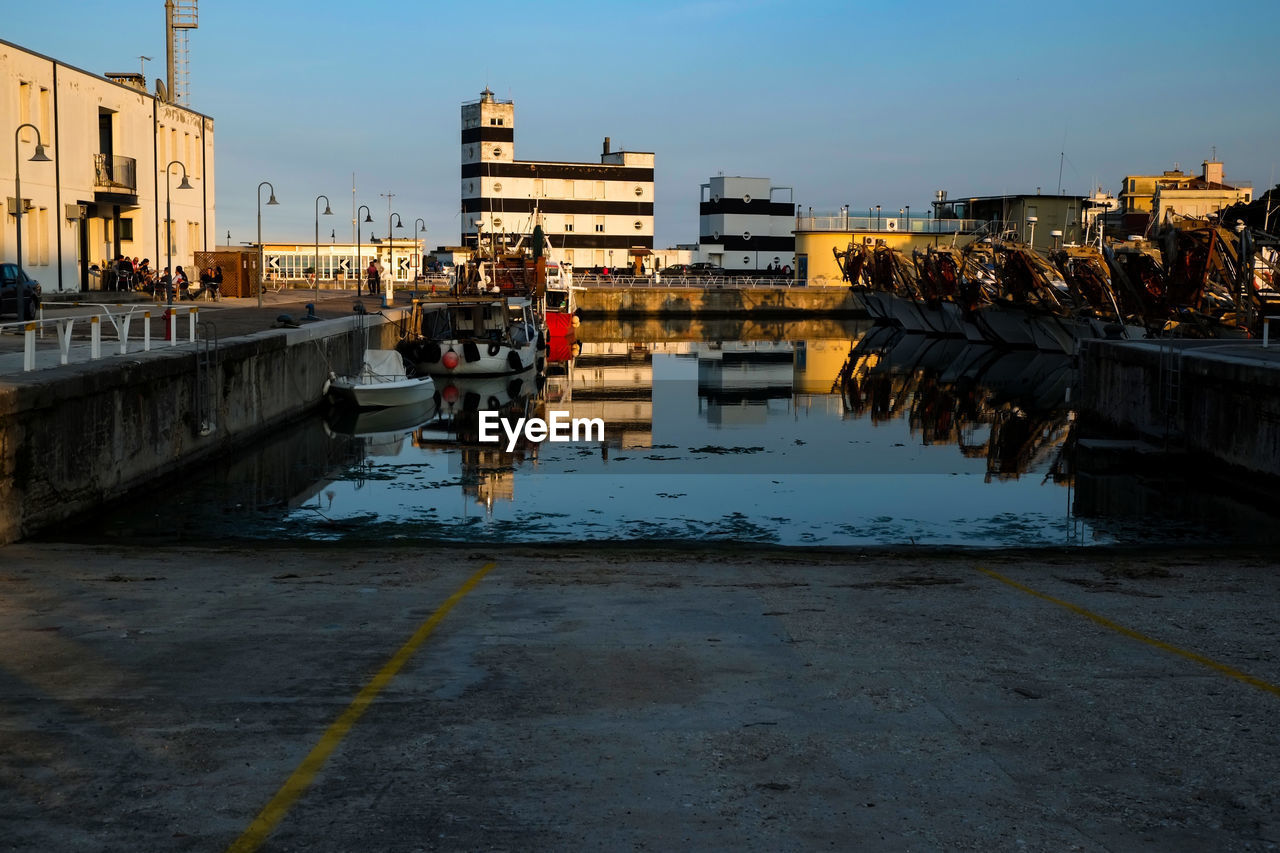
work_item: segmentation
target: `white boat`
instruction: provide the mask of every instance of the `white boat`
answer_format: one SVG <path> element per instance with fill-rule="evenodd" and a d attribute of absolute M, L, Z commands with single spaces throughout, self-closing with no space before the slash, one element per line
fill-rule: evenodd
<path fill-rule="evenodd" d="M 381 408 L 416 404 L 434 398 L 435 384 L 429 375 L 419 375 L 407 368 L 400 353 L 395 350 L 366 349 L 360 371 L 354 375 L 340 376 L 331 373 L 323 391 L 336 403 L 350 405 L 360 408 Z"/>
<path fill-rule="evenodd" d="M 538 359 L 538 331 L 530 299 L 524 297 L 489 295 L 438 299 L 417 299 L 396 348 L 417 373 L 439 377 L 460 376 L 491 376 L 519 373 L 534 367 Z"/>

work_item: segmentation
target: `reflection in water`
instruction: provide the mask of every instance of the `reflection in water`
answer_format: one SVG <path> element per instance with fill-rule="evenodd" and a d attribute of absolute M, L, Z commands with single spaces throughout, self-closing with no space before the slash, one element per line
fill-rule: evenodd
<path fill-rule="evenodd" d="M 583 323 L 574 344 L 553 351 L 545 374 L 437 383 L 438 399 L 424 409 L 314 419 L 295 426 L 147 504 L 166 507 L 165 521 L 130 506 L 79 526 L 84 535 L 341 539 L 374 543 L 396 538 L 457 541 L 724 540 L 827 545 L 938 544 L 1018 546 L 1101 542 L 1216 541 L 1239 534 L 1237 526 L 1204 523 L 1207 500 L 1184 509 L 1160 502 L 1158 517 L 1132 522 L 1121 512 L 1155 506 L 1158 497 L 1132 477 L 1094 477 L 1072 462 L 1077 425 L 1069 405 L 1073 369 L 1066 357 L 1030 352 L 1011 352 L 830 320 L 800 323 Z M 514 447 L 479 442 L 480 413 L 494 410 L 507 425 L 556 411 L 605 421 L 604 440 L 538 444 L 521 437 Z M 1164 492 L 1193 491 L 1163 483 Z"/>
<path fill-rule="evenodd" d="M 1056 483 L 1070 480 L 1062 466 L 1062 452 L 1070 437 L 1075 416 L 1067 407 L 1073 373 L 1069 356 L 1034 351 L 1004 350 L 959 339 L 932 338 L 879 327 L 857 344 L 840 373 L 841 394 L 848 412 L 855 417 L 868 416 L 875 423 L 907 415 L 912 431 L 925 445 L 955 444 L 966 457 L 986 459 L 988 480 L 1016 478 L 1049 462 L 1048 474 Z"/>

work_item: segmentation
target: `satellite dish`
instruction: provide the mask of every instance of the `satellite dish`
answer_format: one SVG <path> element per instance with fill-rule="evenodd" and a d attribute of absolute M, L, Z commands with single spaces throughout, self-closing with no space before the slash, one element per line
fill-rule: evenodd
<path fill-rule="evenodd" d="M 162 101 L 167 103 L 169 101 L 169 97 L 167 87 L 161 78 L 156 78 L 155 84 L 156 92 L 156 96 Z"/>

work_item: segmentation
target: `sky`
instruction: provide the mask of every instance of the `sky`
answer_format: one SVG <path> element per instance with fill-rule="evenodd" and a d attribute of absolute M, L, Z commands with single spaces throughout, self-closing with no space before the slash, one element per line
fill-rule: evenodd
<path fill-rule="evenodd" d="M 1160 3 L 792 2 L 765 0 L 624 3 L 570 2 L 460 4 L 417 0 L 203 0 L 190 42 L 190 107 L 215 119 L 218 242 L 255 240 L 259 181 L 272 181 L 280 206 L 263 208 L 263 239 L 307 243 L 314 239 L 317 195 L 326 194 L 336 215 L 320 218 L 322 231 L 351 240 L 352 194 L 374 212 L 361 234 L 385 236 L 389 205 L 410 232 L 421 217 L 428 247 L 457 243 L 459 235 L 460 106 L 486 87 L 515 102 L 515 158 L 597 162 L 605 135 L 617 149 L 655 152 L 655 246 L 697 242 L 699 185 L 717 174 L 768 177 L 806 210 L 927 209 L 938 188 L 958 196 L 1044 191 L 1079 194 L 1098 186 L 1118 193 L 1122 175 L 1180 167 L 1195 173 L 1215 149 L 1229 180 L 1252 181 L 1256 195 L 1275 183 L 1280 156 L 1280 112 L 1265 98 L 1277 78 L 1266 36 L 1280 25 L 1280 3 Z M 145 54 L 148 81 L 165 75 L 164 0 L 113 0 L 109 7 L 83 0 L 45 0 L 4 10 L 0 38 L 91 72 L 137 71 Z"/>

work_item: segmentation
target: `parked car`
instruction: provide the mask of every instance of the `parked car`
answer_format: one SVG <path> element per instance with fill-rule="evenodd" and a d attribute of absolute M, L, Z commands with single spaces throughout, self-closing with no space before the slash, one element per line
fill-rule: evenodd
<path fill-rule="evenodd" d="M 21 321 L 35 318 L 40 302 L 41 289 L 39 283 L 28 276 L 16 263 L 2 263 L 0 267 L 0 315 L 11 314 Z"/>
<path fill-rule="evenodd" d="M 689 269 L 689 265 L 685 264 L 674 264 L 660 270 L 660 275 L 670 277 L 684 277 L 690 275 Z"/>
<path fill-rule="evenodd" d="M 700 276 L 722 276 L 727 273 L 723 267 L 706 262 L 701 262 L 690 265 L 689 270 L 689 275 Z"/>

